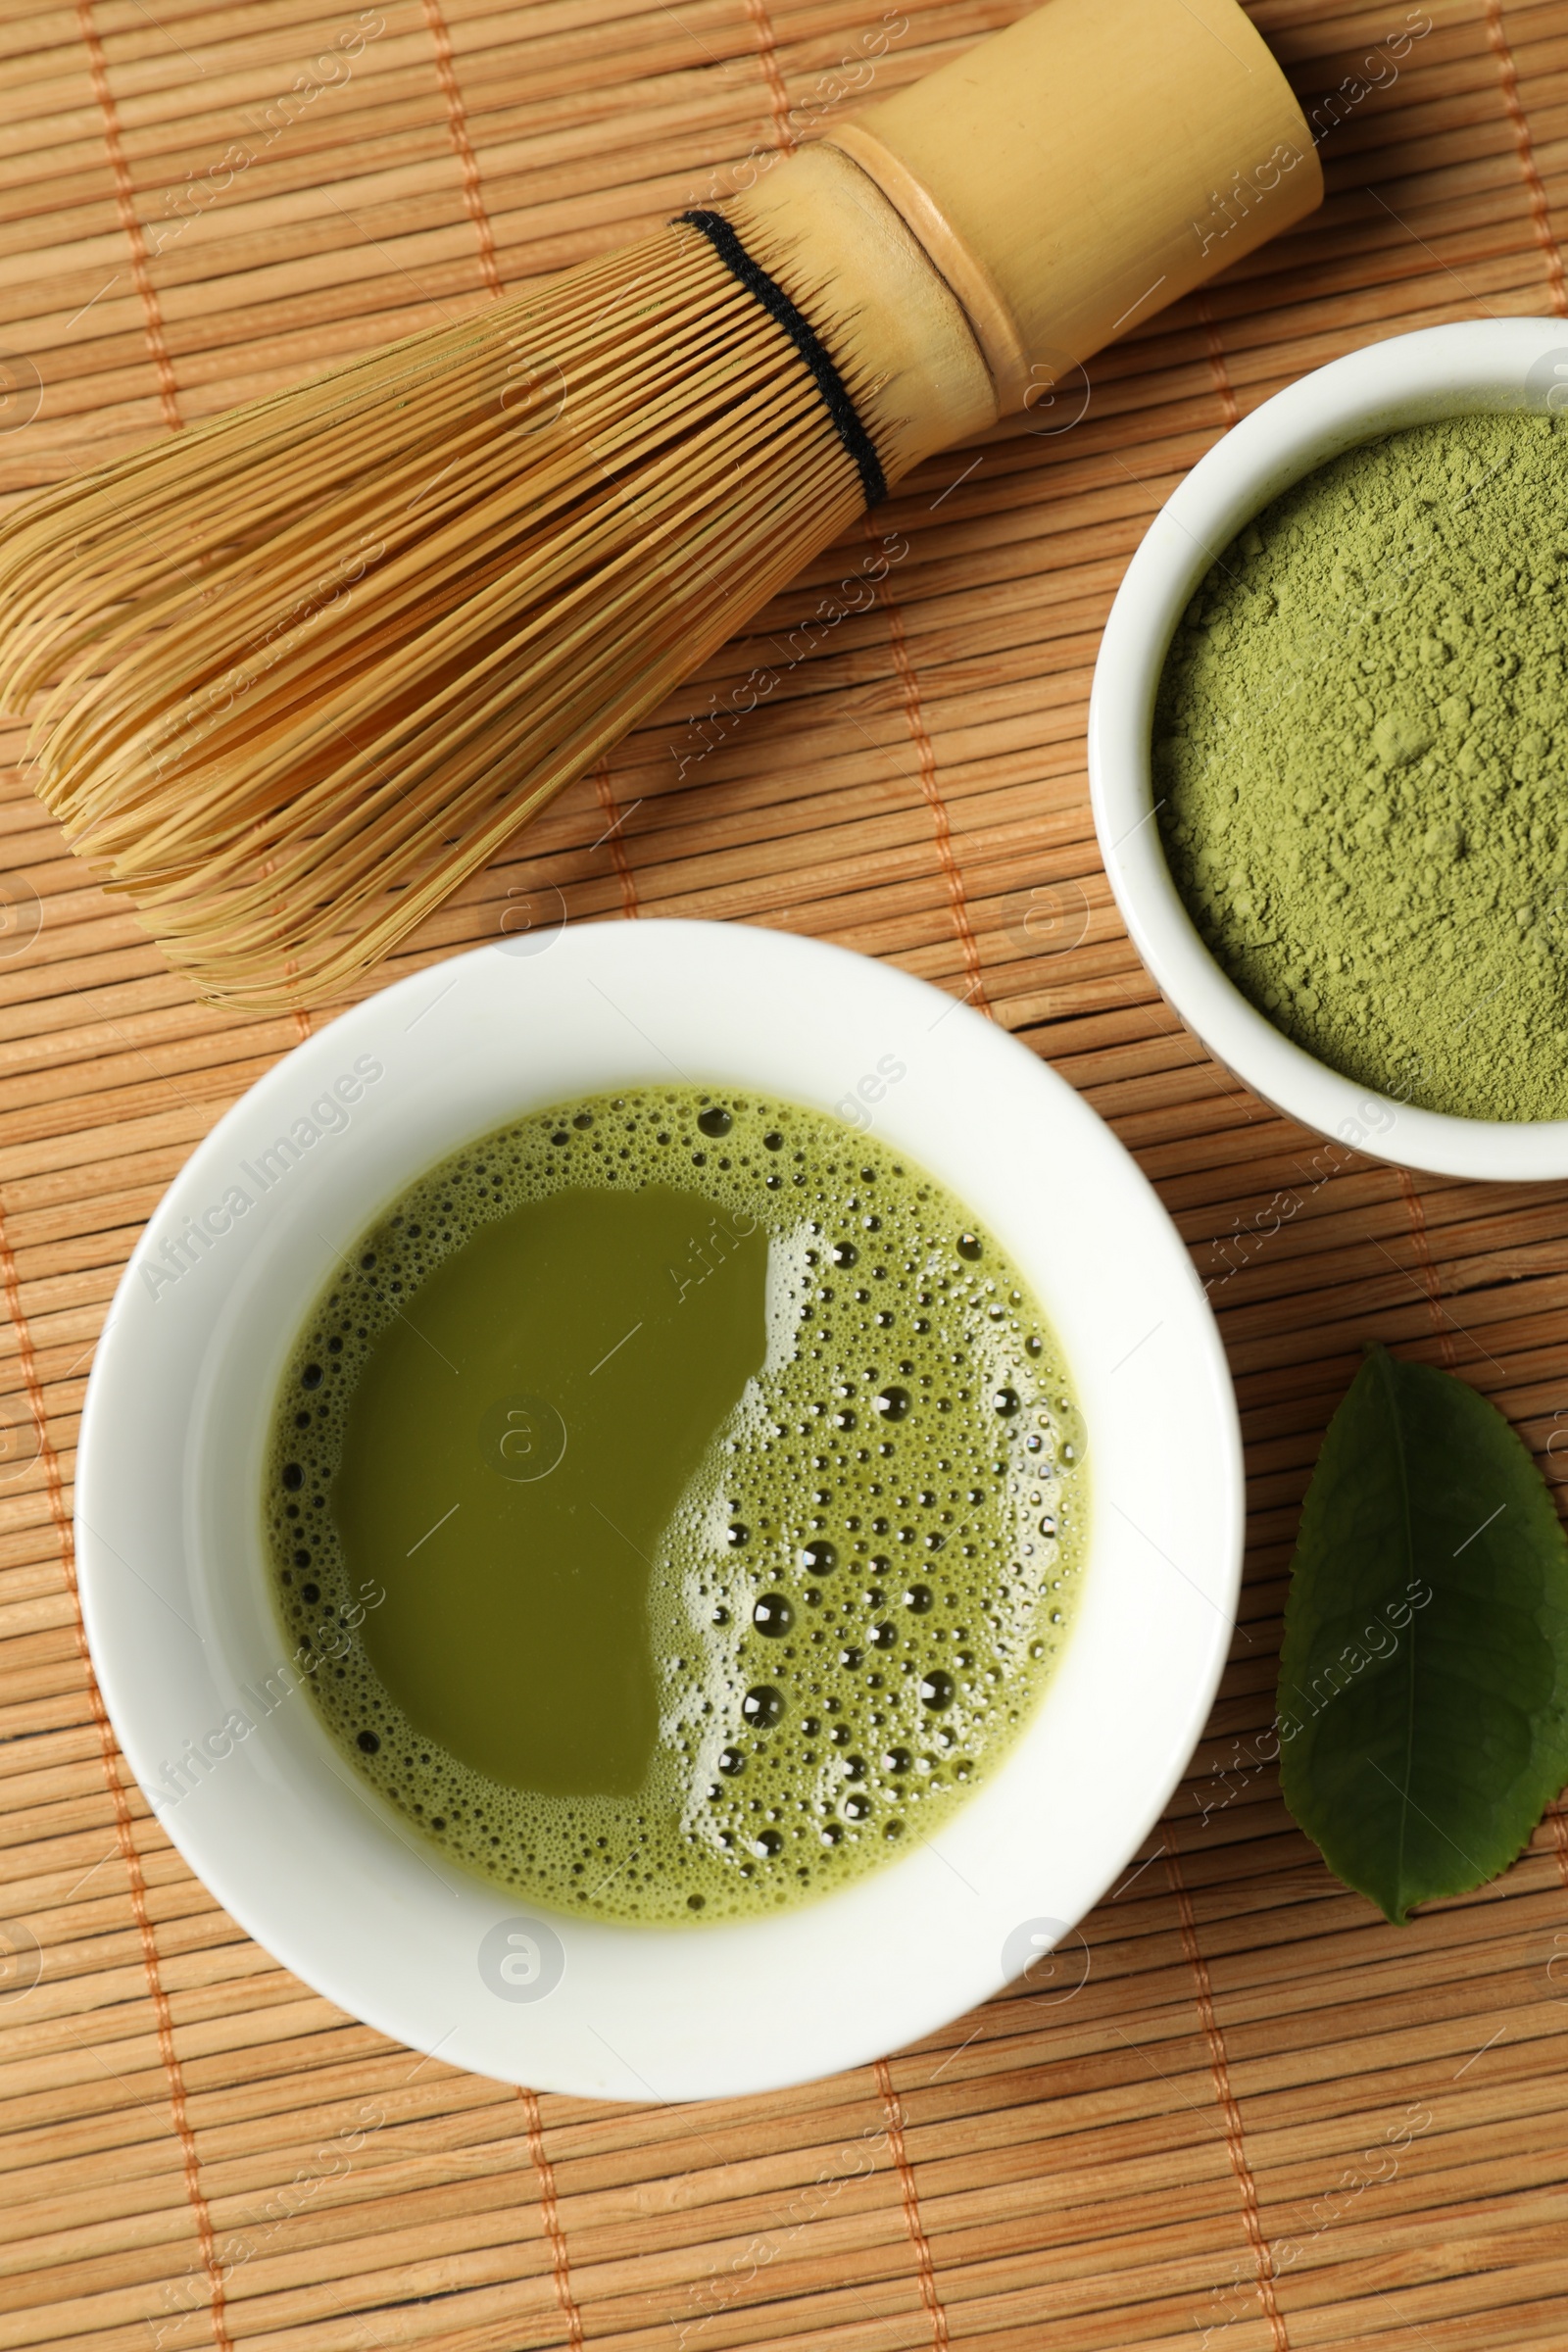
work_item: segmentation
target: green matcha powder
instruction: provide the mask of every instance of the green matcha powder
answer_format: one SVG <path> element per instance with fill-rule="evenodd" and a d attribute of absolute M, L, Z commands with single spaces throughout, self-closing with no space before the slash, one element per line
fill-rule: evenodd
<path fill-rule="evenodd" d="M 1489 414 L 1416 427 L 1351 451 L 1296 486 L 1255 519 L 1209 571 L 1179 626 L 1161 681 L 1154 730 L 1155 798 L 1171 872 L 1205 942 L 1237 986 L 1290 1038 L 1357 1084 L 1438 1111 L 1519 1122 L 1568 1117 L 1568 447 L 1563 420 Z"/>

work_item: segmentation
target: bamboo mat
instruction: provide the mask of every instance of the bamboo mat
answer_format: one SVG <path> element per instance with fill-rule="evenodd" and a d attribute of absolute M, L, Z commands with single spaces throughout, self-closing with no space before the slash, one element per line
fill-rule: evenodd
<path fill-rule="evenodd" d="M 1568 313 L 1568 13 L 1558 0 L 1254 1 L 1322 130 L 1331 198 L 1316 220 L 1095 364 L 1087 414 L 1054 437 L 1005 433 L 923 467 L 877 521 L 907 539 L 876 611 L 843 618 L 744 724 L 713 716 L 760 648 L 740 642 L 428 926 L 399 968 L 493 936 L 521 895 L 583 919 L 684 913 L 787 926 L 881 955 L 985 1005 L 1081 1088 L 1140 1158 L 1189 1240 L 1230 1346 L 1250 1445 L 1251 1535 L 1244 1613 L 1220 1701 L 1169 1815 L 1042 1989 L 1005 1996 L 886 2064 L 790 2094 L 699 2109 L 621 2109 L 503 2089 L 388 2043 L 319 2000 L 240 1935 L 168 1846 L 119 1757 L 87 1671 L 72 1579 L 69 1503 L 77 1418 L 96 1333 L 134 1234 L 192 1146 L 300 1028 L 204 1010 L 68 855 L 13 767 L 0 797 L 0 1769 L 6 1776 L 0 1951 L 0 2347 L 614 2348 L 1025 2352 L 1559 2347 L 1568 2341 L 1568 1820 L 1557 1814 L 1499 1885 L 1393 1931 L 1332 1881 L 1289 1821 L 1255 1743 L 1269 1722 L 1285 1571 L 1307 1468 L 1366 1335 L 1455 1369 L 1497 1400 L 1551 1469 L 1568 1426 L 1568 1191 L 1437 1183 L 1320 1151 L 1212 1065 L 1160 1004 L 1109 907 L 1088 817 L 1082 730 L 1097 635 L 1126 558 L 1173 482 L 1240 415 L 1308 367 L 1396 330 L 1465 316 Z M 1007 0 L 105 0 L 33 8 L 0 12 L 0 489 L 7 496 L 618 242 L 683 205 L 726 192 L 867 80 L 886 91 L 1017 11 Z M 757 627 L 793 625 L 860 559 L 852 536 Z"/>

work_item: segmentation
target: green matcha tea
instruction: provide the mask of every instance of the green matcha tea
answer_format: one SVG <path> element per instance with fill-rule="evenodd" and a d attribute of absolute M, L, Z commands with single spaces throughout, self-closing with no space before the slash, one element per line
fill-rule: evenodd
<path fill-rule="evenodd" d="M 1568 417 L 1512 413 L 1457 416 L 1411 426 L 1344 453 L 1287 490 L 1248 525 L 1206 573 L 1174 634 L 1159 688 L 1152 746 L 1159 825 L 1171 875 L 1204 942 L 1236 986 L 1287 1036 L 1337 1072 L 1375 1093 L 1452 1116 L 1524 1122 L 1568 1118 Z"/>
<path fill-rule="evenodd" d="M 274 1421 L 264 1508 L 277 1598 L 303 1675 L 330 1731 L 368 1782 L 454 1859 L 549 1907 L 642 1923 L 740 1917 L 826 1892 L 928 1836 L 999 1762 L 1037 1704 L 1068 1628 L 1085 1537 L 1083 1434 L 1058 1350 L 1037 1301 L 1002 1250 L 923 1170 L 824 1113 L 723 1090 L 654 1086 L 535 1113 L 452 1156 L 405 1193 L 350 1251 L 292 1352 Z"/>

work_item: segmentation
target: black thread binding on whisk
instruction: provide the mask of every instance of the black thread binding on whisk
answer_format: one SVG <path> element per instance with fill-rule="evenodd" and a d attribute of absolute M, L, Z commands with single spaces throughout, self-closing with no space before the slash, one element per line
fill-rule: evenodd
<path fill-rule="evenodd" d="M 686 212 L 677 219 L 705 235 L 727 270 L 784 330 L 812 377 L 836 432 L 858 472 L 868 509 L 879 505 L 887 496 L 887 484 L 880 459 L 833 359 L 810 324 L 778 282 L 751 258 L 729 221 L 714 212 L 700 209 Z"/>

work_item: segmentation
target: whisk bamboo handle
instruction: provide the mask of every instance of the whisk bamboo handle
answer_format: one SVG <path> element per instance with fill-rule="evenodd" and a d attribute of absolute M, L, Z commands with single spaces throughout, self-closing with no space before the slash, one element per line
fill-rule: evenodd
<path fill-rule="evenodd" d="M 1303 217 L 1322 200 L 1322 174 L 1308 125 L 1277 63 L 1236 0 L 1049 0 L 1049 4 L 829 134 L 829 143 L 857 163 L 901 217 L 957 301 L 986 364 L 1000 416 L 1017 412 L 1066 368 Z"/>
<path fill-rule="evenodd" d="M 808 315 L 839 364 L 860 417 L 875 443 L 889 486 L 922 458 L 992 425 L 998 414 L 994 385 L 965 311 L 900 214 L 860 168 L 835 147 L 819 141 L 727 209 L 745 248 Z"/>

